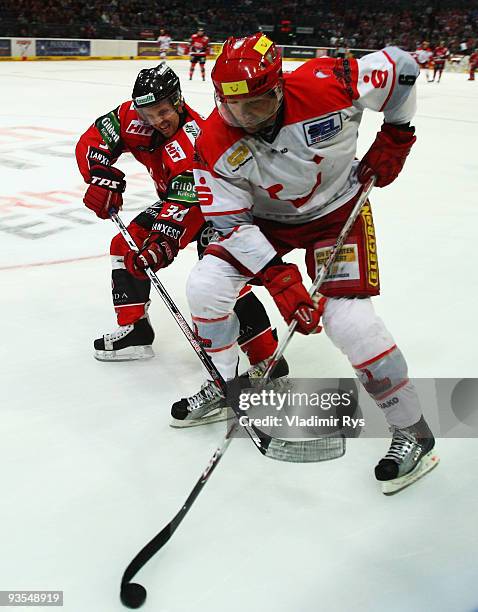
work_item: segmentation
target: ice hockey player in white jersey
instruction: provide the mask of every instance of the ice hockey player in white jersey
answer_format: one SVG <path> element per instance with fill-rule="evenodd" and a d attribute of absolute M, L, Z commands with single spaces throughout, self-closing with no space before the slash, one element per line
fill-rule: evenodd
<path fill-rule="evenodd" d="M 424 419 L 417 393 L 408 376 L 406 360 L 384 323 L 376 314 L 370 298 L 380 293 L 379 274 L 373 218 L 369 201 L 363 208 L 344 246 L 353 256 L 341 260 L 339 273 L 328 277 L 321 288 L 322 298 L 312 301 L 296 265 L 283 262 L 282 256 L 296 248 L 304 249 L 308 273 L 314 279 L 319 265 L 341 230 L 361 192 L 362 186 L 374 174 L 378 188 L 387 186 L 397 177 L 416 138 L 411 123 L 416 104 L 415 80 L 420 72 L 412 56 L 393 46 L 356 60 L 327 58 L 312 59 L 290 74 L 283 74 L 280 54 L 274 43 L 261 32 L 245 38 L 228 38 L 212 72 L 217 107 L 206 121 L 196 143 L 199 159 L 194 171 L 196 188 L 203 213 L 221 234 L 223 239 L 207 248 L 203 259 L 192 269 L 187 286 L 189 306 L 200 337 L 207 340 L 211 357 L 226 380 L 234 377 L 237 358 L 237 320 L 233 308 L 238 291 L 254 276 L 268 289 L 285 321 L 297 321 L 297 331 L 307 335 L 323 329 L 332 342 L 347 356 L 357 376 L 384 415 L 393 433 L 390 449 L 374 470 L 387 495 L 410 484 L 437 464 L 433 435 Z M 365 108 L 384 113 L 384 124 L 360 164 L 355 158 L 359 125 Z"/>
<path fill-rule="evenodd" d="M 165 29 L 161 28 L 158 36 L 157 41 L 159 48 L 159 55 L 162 59 L 166 59 L 168 52 L 170 48 L 171 40 L 172 40 L 170 35 L 166 33 Z"/>

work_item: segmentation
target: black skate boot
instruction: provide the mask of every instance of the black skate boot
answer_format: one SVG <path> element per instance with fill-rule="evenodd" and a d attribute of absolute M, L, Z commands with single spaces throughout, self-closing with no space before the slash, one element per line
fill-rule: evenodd
<path fill-rule="evenodd" d="M 423 416 L 415 425 L 401 429 L 392 426 L 391 430 L 393 434 L 391 445 L 385 457 L 381 459 L 375 469 L 376 479 L 382 482 L 382 490 L 385 495 L 391 495 L 410 485 L 439 464 L 439 458 L 433 451 L 435 443 L 434 437 Z"/>
<path fill-rule="evenodd" d="M 199 392 L 192 396 L 187 398 L 183 398 L 173 404 L 171 411 L 172 420 L 170 426 L 179 428 L 189 427 L 221 421 L 231 418 L 232 414 L 226 405 L 225 399 L 220 390 L 214 382 L 208 380 L 202 386 Z M 264 360 L 248 369 L 240 378 L 248 378 L 251 386 L 261 378 L 267 366 L 268 360 Z M 279 361 L 272 375 L 272 379 L 277 382 L 288 374 L 289 371 L 288 364 L 283 356 Z"/>
<path fill-rule="evenodd" d="M 147 359 L 154 357 L 152 345 L 155 336 L 148 317 L 143 317 L 133 324 L 125 326 L 119 326 L 117 330 L 110 334 L 106 334 L 101 338 L 95 339 L 94 344 L 95 352 L 94 356 L 97 360 L 104 361 L 125 361 Z"/>

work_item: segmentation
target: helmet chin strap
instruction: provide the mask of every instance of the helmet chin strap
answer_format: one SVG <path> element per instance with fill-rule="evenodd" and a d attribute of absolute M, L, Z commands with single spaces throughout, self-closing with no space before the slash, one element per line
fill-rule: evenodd
<path fill-rule="evenodd" d="M 250 131 L 245 126 L 244 129 L 250 133 L 257 133 L 268 132 L 276 125 L 277 119 L 279 115 L 284 116 L 282 114 L 283 102 L 283 89 L 282 84 L 280 81 L 269 93 L 268 95 L 276 95 L 276 108 L 272 114 L 257 125 L 254 129 Z"/>
<path fill-rule="evenodd" d="M 284 103 L 282 99 L 280 105 L 280 106 L 276 113 L 270 118 L 264 122 L 264 126 L 259 129 L 253 133 L 251 135 L 257 138 L 260 138 L 270 143 L 274 140 L 283 124 L 284 112 Z"/>
<path fill-rule="evenodd" d="M 179 116 L 179 121 L 178 130 L 182 128 L 186 122 L 187 114 L 185 110 L 184 104 L 184 100 L 182 100 L 180 104 L 178 106 L 176 110 L 176 111 Z"/>

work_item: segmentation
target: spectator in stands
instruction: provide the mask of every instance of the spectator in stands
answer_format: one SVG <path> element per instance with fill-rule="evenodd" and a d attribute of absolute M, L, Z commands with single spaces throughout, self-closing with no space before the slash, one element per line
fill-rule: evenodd
<path fill-rule="evenodd" d="M 227 0 L 195 0 L 191 13 L 191 5 L 177 0 L 171 0 L 159 10 L 146 0 L 56 0 L 3 0 L 0 4 L 0 14 L 3 36 L 70 37 L 129 38 L 138 40 L 141 32 L 155 32 L 166 23 L 177 39 L 188 40 L 192 21 L 210 23 L 209 32 L 211 40 L 223 40 L 231 34 L 240 35 L 256 31 L 261 23 L 278 27 L 282 19 L 289 19 L 296 43 L 335 47 L 339 37 L 346 39 L 355 48 L 370 49 L 377 48 L 389 41 L 396 40 L 402 47 L 412 50 L 417 40 L 430 40 L 435 43 L 443 39 L 450 50 L 457 51 L 456 45 L 460 43 L 467 56 L 475 48 L 478 35 L 478 8 L 470 8 L 468 0 L 441 0 L 438 5 L 428 0 L 387 0 L 387 7 L 372 0 L 357 0 L 352 5 L 332 3 L 328 0 L 284 0 L 279 4 L 272 0 L 246 0 L 242 2 Z M 295 28 L 302 25 L 314 27 L 314 35 L 296 35 Z"/>

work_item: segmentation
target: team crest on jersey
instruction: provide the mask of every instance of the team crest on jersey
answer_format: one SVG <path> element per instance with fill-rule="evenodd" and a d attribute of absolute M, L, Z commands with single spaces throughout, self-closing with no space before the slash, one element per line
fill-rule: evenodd
<path fill-rule="evenodd" d="M 148 136 L 152 134 L 154 129 L 149 125 L 142 121 L 135 119 L 133 119 L 128 126 L 126 130 L 126 133 L 134 134 L 142 136 Z"/>
<path fill-rule="evenodd" d="M 303 124 L 304 134 L 308 145 L 314 145 L 332 138 L 338 134 L 343 128 L 341 113 L 334 113 L 334 114 L 318 119 L 313 120 Z"/>
<path fill-rule="evenodd" d="M 165 149 L 171 159 L 175 162 L 179 161 L 186 158 L 186 155 L 183 150 L 178 141 L 176 140 L 170 142 L 165 145 Z"/>

